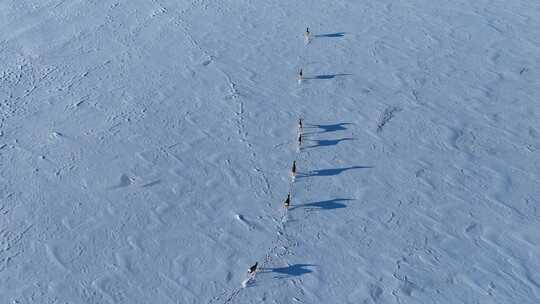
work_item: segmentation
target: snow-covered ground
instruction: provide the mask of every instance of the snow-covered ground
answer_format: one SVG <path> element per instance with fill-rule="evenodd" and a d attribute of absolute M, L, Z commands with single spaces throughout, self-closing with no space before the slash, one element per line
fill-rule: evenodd
<path fill-rule="evenodd" d="M 475 1 L 411 0 L 260 1 L 174 0 L 0 0 L 0 303 L 160 303 L 540 303 L 540 2 L 533 0 L 479 0 Z M 297 118 L 305 119 L 304 149 L 296 153 Z M 243 286 L 247 268 L 257 261 L 260 268 L 254 279 Z M 289 173 L 293 160 L 297 160 L 298 175 L 292 186 Z M 314 38 L 305 46 L 302 35 L 308 25 Z M 286 211 L 281 204 L 291 190 L 291 207 Z M 301 67 L 306 79 L 299 85 L 295 76 Z"/>

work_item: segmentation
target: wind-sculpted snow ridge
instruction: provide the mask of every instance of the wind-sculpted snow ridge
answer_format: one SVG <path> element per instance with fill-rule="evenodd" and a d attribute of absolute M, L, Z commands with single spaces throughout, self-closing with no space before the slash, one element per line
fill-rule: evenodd
<path fill-rule="evenodd" d="M 538 246 L 540 181 L 539 34 L 538 3 L 529 0 L 459 1 L 424 0 L 398 1 L 217 1 L 213 0 L 91 1 L 5 1 L 0 1 L 0 303 L 214 303 L 539 303 L 540 293 Z M 303 118 L 302 149 L 297 150 L 297 119 Z M 254 280 L 246 281 L 248 267 L 259 262 Z M 293 184 L 289 172 L 295 159 L 297 172 Z M 288 209 L 282 206 L 289 191 L 292 197 Z"/>

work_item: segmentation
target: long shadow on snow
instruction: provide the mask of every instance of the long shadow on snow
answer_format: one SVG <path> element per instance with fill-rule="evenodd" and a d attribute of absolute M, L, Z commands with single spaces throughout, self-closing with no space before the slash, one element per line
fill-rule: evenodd
<path fill-rule="evenodd" d="M 310 269 L 307 267 L 313 267 L 318 265 L 310 264 L 295 264 L 287 267 L 267 268 L 261 269 L 261 272 L 265 273 L 266 272 L 270 272 L 279 274 L 278 278 L 282 279 L 284 278 L 300 276 L 306 274 L 314 272 Z"/>
<path fill-rule="evenodd" d="M 311 80 L 321 80 L 332 79 L 337 77 L 348 76 L 353 74 L 345 73 L 340 73 L 338 74 L 329 74 L 319 75 L 312 77 L 304 77 L 304 79 Z"/>
<path fill-rule="evenodd" d="M 345 204 L 339 202 L 351 201 L 354 199 L 349 199 L 337 198 L 339 199 L 335 199 L 329 200 L 316 202 L 296 205 L 289 208 L 289 210 L 293 210 L 299 208 L 303 208 L 313 210 L 331 210 L 345 208 L 348 206 Z"/>
<path fill-rule="evenodd" d="M 350 123 L 344 122 L 346 123 L 326 124 L 328 125 L 316 124 L 306 124 L 305 127 L 308 128 L 318 128 L 323 130 L 320 132 L 314 132 L 304 133 L 305 135 L 309 135 L 313 134 L 340 131 L 347 130 L 347 125 L 352 125 L 352 123 Z"/>
<path fill-rule="evenodd" d="M 315 142 L 315 144 L 314 145 L 305 147 L 306 148 L 314 148 L 324 146 L 334 146 L 338 144 L 343 141 L 357 140 L 355 139 L 357 138 L 340 138 L 342 139 L 326 140 L 310 140 Z"/>
<path fill-rule="evenodd" d="M 371 166 L 354 166 L 350 167 L 343 168 L 327 169 L 322 169 L 310 171 L 309 173 L 304 173 L 306 174 L 300 173 L 298 174 L 297 178 L 311 177 L 320 176 L 333 176 L 338 175 L 346 171 L 360 169 L 365 169 L 374 168 Z"/>
<path fill-rule="evenodd" d="M 337 33 L 321 34 L 314 35 L 314 37 L 319 38 L 337 38 L 345 36 L 346 32 L 335 32 Z"/>

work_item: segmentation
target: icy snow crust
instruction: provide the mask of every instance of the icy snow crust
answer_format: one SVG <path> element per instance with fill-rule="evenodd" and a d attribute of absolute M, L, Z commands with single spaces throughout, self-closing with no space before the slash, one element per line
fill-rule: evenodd
<path fill-rule="evenodd" d="M 540 71 L 540 1 L 444 1 L 440 0 L 316 1 L 208 1 L 2 0 L 0 8 L 0 303 L 402 303 L 540 303 Z M 304 117 L 304 148 L 297 153 L 297 118 Z M 258 260 L 260 267 L 254 279 L 247 281 L 247 268 Z M 292 186 L 289 170 L 296 159 L 298 173 Z M 306 46 L 302 34 L 309 25 L 313 40 Z M 291 207 L 286 211 L 281 204 L 291 190 Z M 305 78 L 299 86 L 296 75 L 302 67 Z"/>

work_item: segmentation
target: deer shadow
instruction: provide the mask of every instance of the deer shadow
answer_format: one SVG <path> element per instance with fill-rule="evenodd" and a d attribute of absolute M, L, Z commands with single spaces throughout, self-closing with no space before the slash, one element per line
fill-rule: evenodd
<path fill-rule="evenodd" d="M 306 148 L 314 148 L 324 146 L 335 146 L 341 142 L 343 141 L 347 141 L 356 140 L 355 138 L 343 138 L 339 139 L 321 140 L 309 140 L 315 142 L 315 144 L 314 145 L 305 147 Z"/>
<path fill-rule="evenodd" d="M 326 74 L 318 75 L 311 77 L 304 77 L 304 79 L 311 80 L 324 80 L 333 79 L 337 77 L 342 77 L 351 75 L 353 74 L 345 73 L 340 73 L 336 74 Z"/>
<path fill-rule="evenodd" d="M 347 205 L 341 202 L 351 201 L 354 199 L 346 199 L 338 198 L 340 199 L 335 199 L 304 204 L 296 205 L 289 208 L 291 210 L 293 210 L 299 208 L 304 208 L 308 210 L 327 210 L 342 209 L 347 207 Z"/>
<path fill-rule="evenodd" d="M 319 124 L 320 125 L 314 124 L 306 124 L 306 127 L 311 128 L 317 128 L 322 129 L 322 131 L 317 133 L 322 133 L 340 131 L 347 130 L 347 125 L 352 125 L 352 123 L 338 123 L 336 124 L 329 124 L 325 125 Z M 308 135 L 316 133 L 316 132 L 311 132 L 309 133 L 304 133 Z"/>
<path fill-rule="evenodd" d="M 337 33 L 320 34 L 314 35 L 314 37 L 319 38 L 335 38 L 344 37 L 346 33 L 347 32 L 335 32 Z"/>
<path fill-rule="evenodd" d="M 308 268 L 309 267 L 313 267 L 318 265 L 310 264 L 295 264 L 285 267 L 267 268 L 261 269 L 261 272 L 265 273 L 269 272 L 278 274 L 277 278 L 282 279 L 290 277 L 295 277 L 304 275 L 312 272 L 314 271 Z"/>
<path fill-rule="evenodd" d="M 371 166 L 353 166 L 351 167 L 340 168 L 328 169 L 323 169 L 313 170 L 308 173 L 301 173 L 297 174 L 297 178 L 313 177 L 332 176 L 338 175 L 346 171 L 361 169 L 365 169 L 374 168 Z"/>

